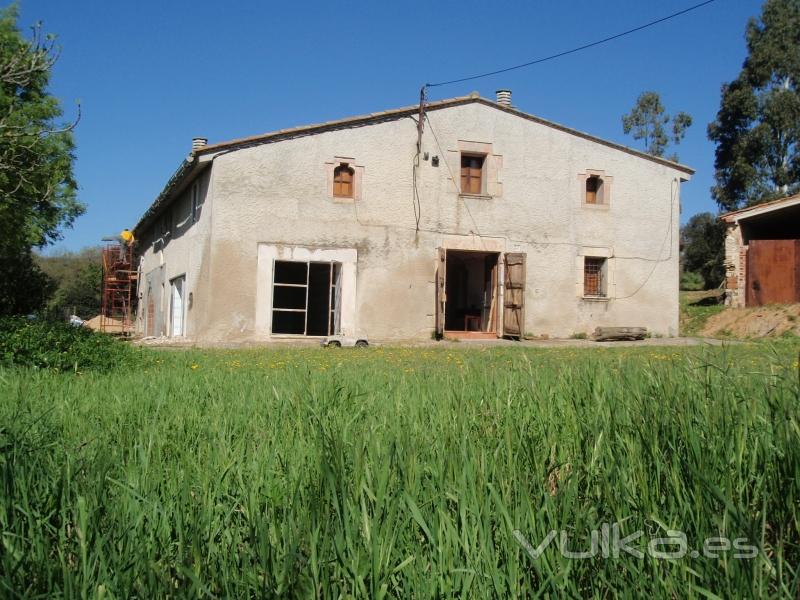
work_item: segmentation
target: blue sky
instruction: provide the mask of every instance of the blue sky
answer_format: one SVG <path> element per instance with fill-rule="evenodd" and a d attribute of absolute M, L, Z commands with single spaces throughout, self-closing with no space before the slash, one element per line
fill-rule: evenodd
<path fill-rule="evenodd" d="M 409 2 L 192 2 L 20 0 L 22 28 L 42 20 L 46 31 L 57 34 L 62 53 L 53 75 L 51 89 L 62 100 L 67 118 L 73 116 L 79 100 L 84 114 L 76 131 L 79 196 L 88 208 L 54 249 L 76 249 L 98 243 L 101 237 L 134 225 L 188 152 L 193 135 L 216 141 L 416 103 L 421 84 L 502 68 L 593 41 L 693 5 L 697 0 L 649 2 L 644 0 L 491 2 L 473 0 Z M 695 121 L 678 150 L 681 161 L 697 169 L 694 179 L 683 187 L 683 221 L 696 212 L 716 209 L 708 191 L 713 182 L 713 145 L 706 139 L 706 127 L 718 110 L 720 85 L 737 76 L 746 54 L 744 31 L 748 18 L 760 14 L 760 1 L 718 0 L 709 6 L 633 35 L 547 63 L 485 79 L 432 89 L 431 99 L 463 95 L 474 90 L 492 99 L 497 88 L 512 88 L 515 105 L 525 111 L 595 135 L 637 147 L 622 131 L 621 118 L 642 90 L 659 91 L 669 112 L 688 111 Z"/>

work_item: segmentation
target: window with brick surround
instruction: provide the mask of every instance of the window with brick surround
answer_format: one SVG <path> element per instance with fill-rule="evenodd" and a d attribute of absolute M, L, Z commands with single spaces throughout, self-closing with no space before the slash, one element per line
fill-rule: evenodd
<path fill-rule="evenodd" d="M 483 178 L 484 156 L 461 154 L 461 193 L 479 195 L 483 193 Z"/>
<path fill-rule="evenodd" d="M 606 265 L 607 261 L 606 258 L 594 257 L 584 257 L 584 291 L 583 295 L 589 297 L 598 297 L 602 298 L 606 297 Z"/>
<path fill-rule="evenodd" d="M 350 167 L 348 163 L 340 163 L 334 170 L 333 193 L 335 197 L 353 198 L 354 194 L 354 169 Z"/>

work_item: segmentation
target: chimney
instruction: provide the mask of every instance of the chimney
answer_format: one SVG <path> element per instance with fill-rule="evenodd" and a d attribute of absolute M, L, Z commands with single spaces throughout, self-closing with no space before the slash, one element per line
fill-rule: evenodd
<path fill-rule="evenodd" d="M 209 139 L 201 137 L 193 137 L 192 140 L 192 152 L 196 151 L 207 145 Z"/>
<path fill-rule="evenodd" d="M 496 91 L 496 102 L 500 105 L 506 107 L 511 108 L 511 97 L 512 93 L 511 90 L 505 89 L 501 89 Z"/>

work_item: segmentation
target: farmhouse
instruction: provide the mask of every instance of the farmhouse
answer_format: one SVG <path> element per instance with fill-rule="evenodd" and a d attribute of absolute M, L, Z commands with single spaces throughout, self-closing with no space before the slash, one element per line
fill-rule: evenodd
<path fill-rule="evenodd" d="M 800 302 L 800 194 L 723 214 L 720 218 L 726 225 L 725 248 L 726 289 L 725 300 L 727 305 L 737 307 Z"/>
<path fill-rule="evenodd" d="M 432 335 L 479 337 L 542 335 L 561 337 L 590 332 L 597 326 L 640 326 L 665 336 L 678 335 L 678 254 L 680 183 L 691 177 L 692 169 L 532 116 L 512 106 L 510 91 L 500 91 L 495 102 L 475 94 L 214 144 L 195 138 L 191 151 L 137 225 L 139 282 L 137 328 L 143 335 L 180 337 L 199 342 L 263 341 L 297 336 L 365 335 L 374 340 L 430 339 Z"/>

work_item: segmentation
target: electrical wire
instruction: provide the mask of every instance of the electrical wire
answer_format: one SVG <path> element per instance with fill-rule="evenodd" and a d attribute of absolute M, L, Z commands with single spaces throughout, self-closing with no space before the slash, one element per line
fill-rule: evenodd
<path fill-rule="evenodd" d="M 532 60 L 521 64 L 484 73 L 441 82 L 431 83 L 426 83 L 424 87 L 431 88 L 469 81 L 500 74 L 538 64 L 591 48 L 620 38 L 664 22 L 693 11 L 710 4 L 717 0 L 705 0 L 705 1 L 669 15 L 633 28 L 581 46 L 564 51 L 545 57 Z"/>
<path fill-rule="evenodd" d="M 428 123 L 428 125 L 441 155 L 441 160 L 445 163 L 456 191 L 460 195 L 461 191 L 457 184 L 453 173 L 447 160 L 443 149 L 436 134 L 431 121 L 427 113 L 425 113 L 425 119 Z M 481 239 L 481 243 L 483 243 L 483 237 L 480 232 L 477 223 L 472 214 L 465 197 L 463 198 L 465 207 L 475 229 L 474 233 Z"/>
<path fill-rule="evenodd" d="M 674 208 L 675 198 L 677 191 L 677 180 L 673 179 L 671 183 L 670 204 L 670 222 L 665 237 L 659 250 L 659 257 L 663 253 L 664 247 L 669 239 L 671 238 L 674 225 Z M 660 262 L 664 262 L 669 261 L 672 257 L 672 244 L 670 244 L 669 254 L 666 258 L 653 261 L 653 266 L 649 273 L 642 283 L 638 286 L 634 292 L 625 296 L 614 296 L 611 300 L 621 300 L 630 298 L 639 293 L 651 278 Z"/>

